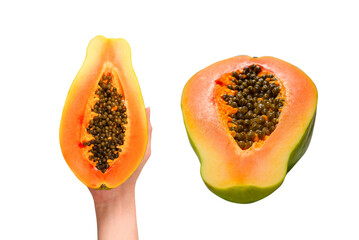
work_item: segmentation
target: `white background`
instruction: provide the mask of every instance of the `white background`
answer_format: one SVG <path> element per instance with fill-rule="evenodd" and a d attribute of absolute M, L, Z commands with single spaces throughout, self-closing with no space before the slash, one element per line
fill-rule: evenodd
<path fill-rule="evenodd" d="M 140 239 L 230 239 L 359 239 L 358 225 L 359 207 L 358 185 L 359 181 L 358 130 L 359 115 L 358 100 L 359 86 L 358 67 L 359 46 L 358 27 L 359 19 L 356 1 L 170 1 L 146 1 L 60 1 L 56 3 L 33 1 L 1 1 L 0 6 L 0 97 L 1 111 L 0 116 L 1 156 L 0 239 L 96 239 L 96 222 L 92 199 L 88 190 L 72 173 L 63 159 L 59 146 L 58 133 L 62 108 L 69 88 L 84 59 L 88 42 L 96 35 L 125 38 L 131 46 L 133 65 L 140 83 L 146 106 L 151 106 L 153 130 L 152 156 L 140 176 L 136 190 L 137 214 Z M 180 104 L 181 92 L 187 80 L 199 70 L 219 60 L 242 54 L 253 56 L 275 56 L 298 66 L 312 78 L 319 91 L 317 120 L 312 141 L 308 151 L 287 176 L 282 186 L 270 196 L 256 203 L 243 205 L 228 202 L 211 193 L 202 182 L 199 172 L 200 164 L 190 146 L 183 125 Z"/>

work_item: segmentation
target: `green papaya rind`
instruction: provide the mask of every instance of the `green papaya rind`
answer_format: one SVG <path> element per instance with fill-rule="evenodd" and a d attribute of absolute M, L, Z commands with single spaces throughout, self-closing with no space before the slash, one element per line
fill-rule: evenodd
<path fill-rule="evenodd" d="M 263 188 L 255 186 L 238 186 L 222 189 L 216 188 L 207 183 L 203 180 L 208 189 L 218 196 L 228 201 L 236 203 L 252 203 L 262 199 L 273 193 L 276 189 L 280 187 L 283 182 L 285 177 L 275 185 Z M 287 170 L 287 174 L 304 154 L 308 147 L 312 137 L 315 122 L 316 114 L 316 110 L 314 115 L 301 139 L 291 153 L 288 159 Z M 198 157 L 199 154 L 195 145 L 190 136 L 188 135 L 191 144 Z"/>

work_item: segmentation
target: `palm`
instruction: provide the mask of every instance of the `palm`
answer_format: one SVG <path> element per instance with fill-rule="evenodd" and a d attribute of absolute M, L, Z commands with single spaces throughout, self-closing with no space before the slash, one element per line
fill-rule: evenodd
<path fill-rule="evenodd" d="M 146 108 L 147 121 L 148 125 L 148 142 L 146 151 L 144 156 L 139 166 L 136 170 L 124 183 L 117 187 L 113 189 L 109 190 L 98 190 L 89 188 L 90 191 L 93 197 L 95 202 L 99 202 L 103 203 L 109 201 L 115 200 L 119 198 L 124 194 L 129 191 L 133 191 L 137 180 L 139 175 L 151 154 L 151 143 L 152 127 L 150 121 L 150 109 Z"/>

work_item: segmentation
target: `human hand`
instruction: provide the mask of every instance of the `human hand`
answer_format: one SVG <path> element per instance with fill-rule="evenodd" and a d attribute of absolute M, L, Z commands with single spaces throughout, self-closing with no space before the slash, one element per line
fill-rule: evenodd
<path fill-rule="evenodd" d="M 131 176 L 126 181 L 116 188 L 108 190 L 98 190 L 89 188 L 94 201 L 97 221 L 98 237 L 99 240 L 137 240 L 138 236 L 135 203 L 135 188 L 136 182 L 143 168 L 151 154 L 151 143 L 152 127 L 150 121 L 150 108 L 146 108 L 147 121 L 148 127 L 148 141 L 145 154 L 139 166 Z"/>
<path fill-rule="evenodd" d="M 140 164 L 133 174 L 123 183 L 119 186 L 113 189 L 107 190 L 98 190 L 89 188 L 90 191 L 94 200 L 95 204 L 104 204 L 110 201 L 115 201 L 120 199 L 122 195 L 133 192 L 135 187 L 136 182 L 143 168 L 151 154 L 151 144 L 152 126 L 150 120 L 150 110 L 149 106 L 146 110 L 148 129 L 148 141 L 146 151 L 144 156 Z"/>

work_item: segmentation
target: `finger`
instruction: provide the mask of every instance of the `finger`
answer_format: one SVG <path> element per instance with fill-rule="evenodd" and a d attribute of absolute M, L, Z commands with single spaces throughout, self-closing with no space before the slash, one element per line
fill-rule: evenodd
<path fill-rule="evenodd" d="M 147 121 L 148 127 L 148 131 L 149 139 L 151 139 L 152 131 L 152 127 L 150 119 L 150 107 L 147 107 L 146 109 Z"/>
<path fill-rule="evenodd" d="M 148 108 L 145 108 L 147 117 L 150 118 L 150 107 L 146 107 Z"/>
<path fill-rule="evenodd" d="M 146 108 L 147 121 L 148 125 L 148 140 L 146 152 L 146 156 L 149 157 L 151 153 L 151 145 L 152 131 L 152 127 L 150 119 L 150 107 Z"/>

